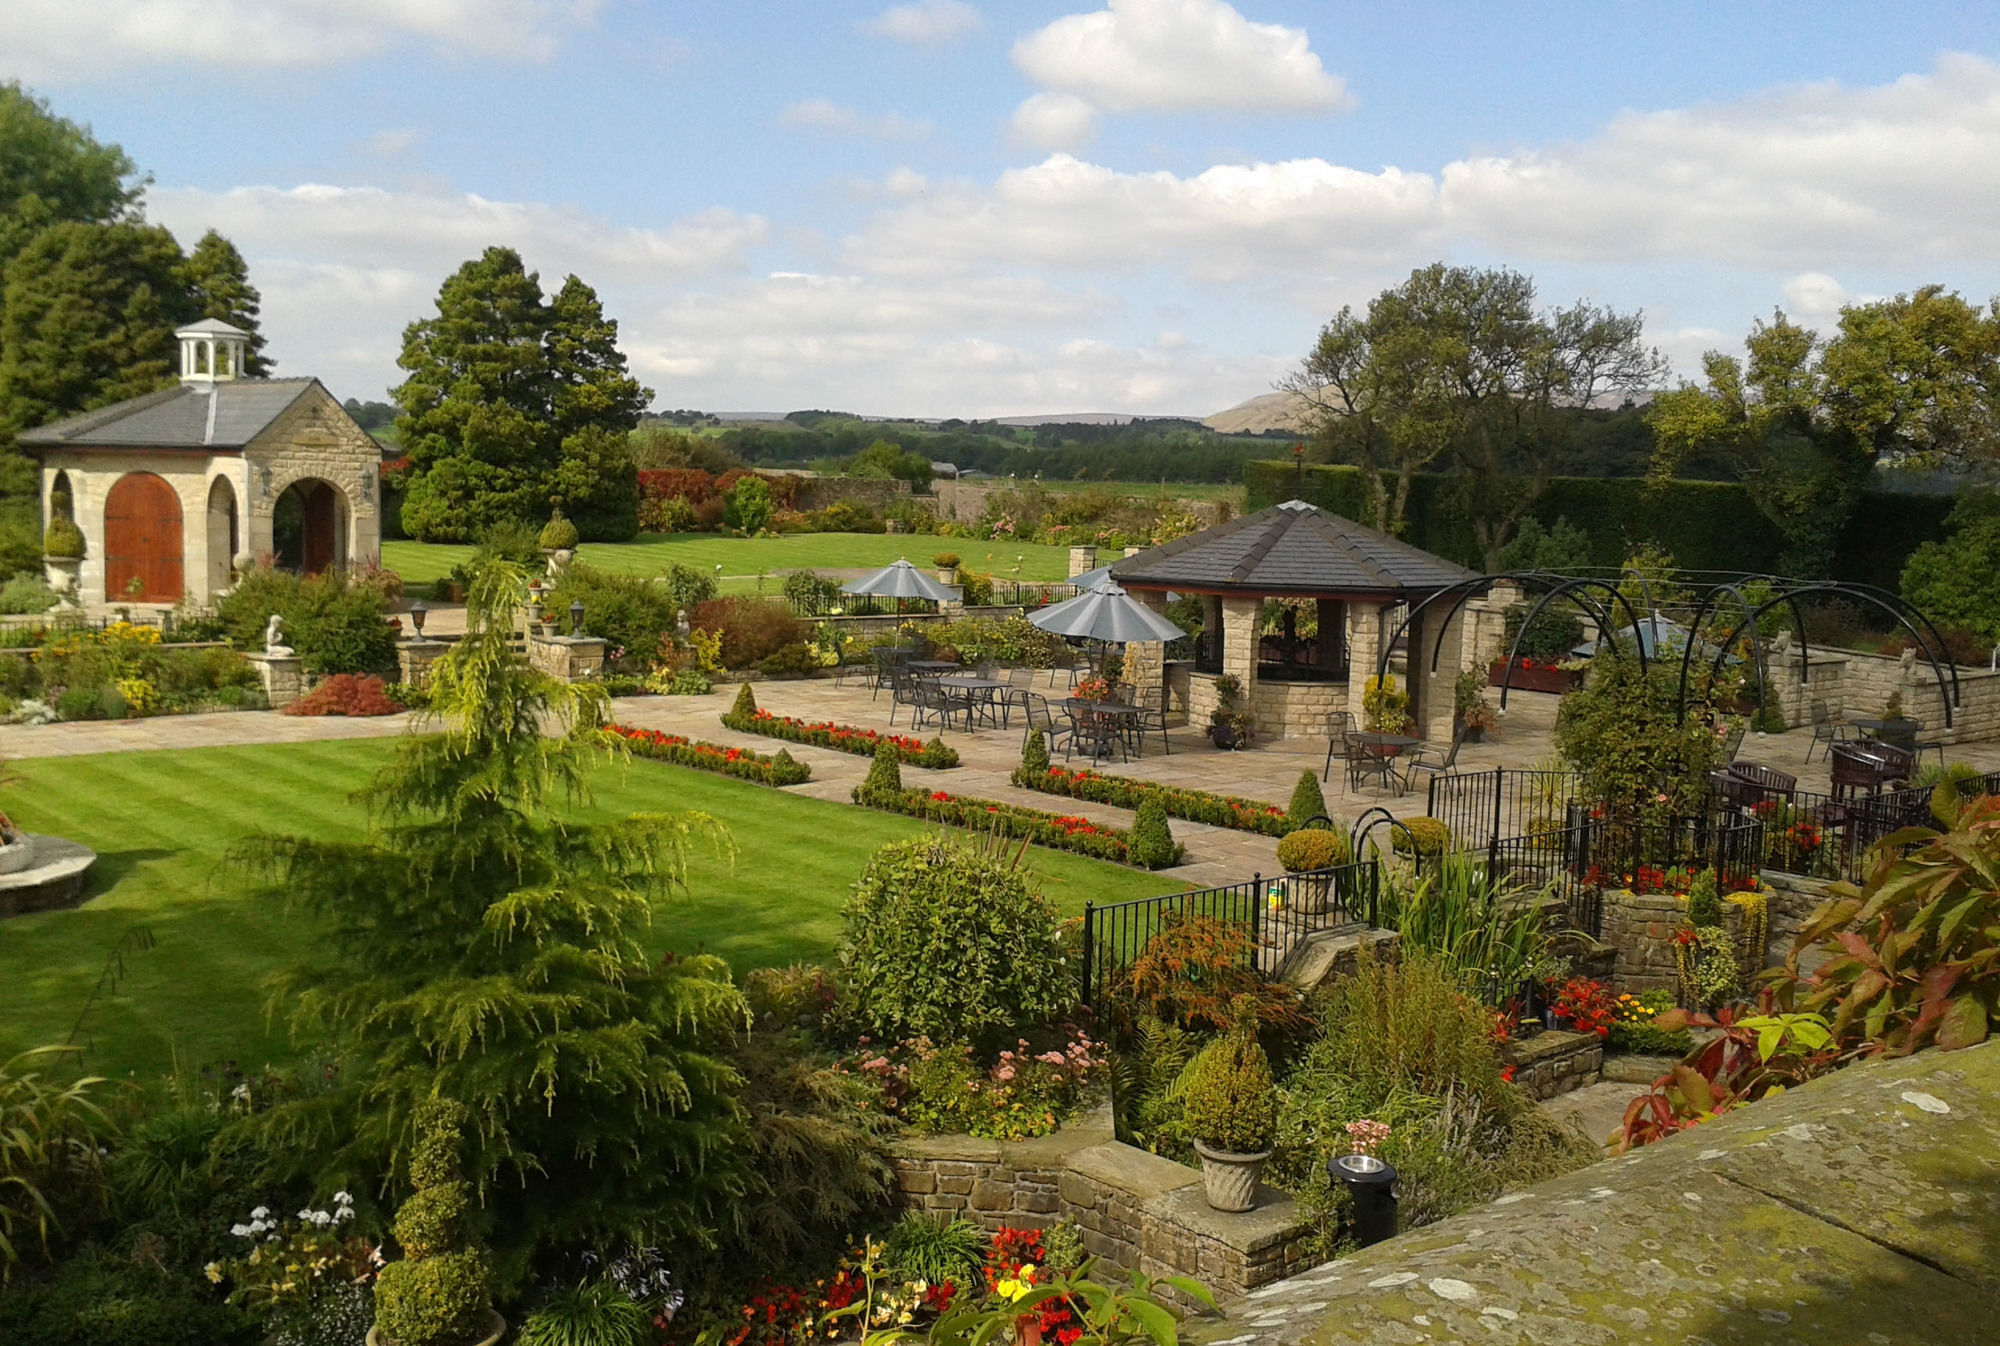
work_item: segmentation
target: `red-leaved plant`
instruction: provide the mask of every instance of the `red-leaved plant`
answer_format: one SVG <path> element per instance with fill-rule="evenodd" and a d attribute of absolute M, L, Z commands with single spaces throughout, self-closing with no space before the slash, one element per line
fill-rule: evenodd
<path fill-rule="evenodd" d="M 386 697 L 382 679 L 372 675 L 336 674 L 327 678 L 309 693 L 283 708 L 284 714 L 302 716 L 340 716 L 371 717 L 399 713 L 406 708 Z"/>
<path fill-rule="evenodd" d="M 1654 1018 L 1654 1026 L 1668 1033 L 1692 1028 L 1715 1033 L 1627 1107 L 1619 1139 L 1619 1152 L 1663 1138 L 1829 1071 L 1842 1059 L 1825 1020 L 1812 1013 L 1777 1013 L 1771 988 L 1764 988 L 1754 1014 L 1748 1006 L 1724 1007 L 1711 1016 L 1674 1008 Z"/>

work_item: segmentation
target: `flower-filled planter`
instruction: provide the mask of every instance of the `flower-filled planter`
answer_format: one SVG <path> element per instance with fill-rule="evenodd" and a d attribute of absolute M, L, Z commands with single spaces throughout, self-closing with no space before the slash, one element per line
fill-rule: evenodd
<path fill-rule="evenodd" d="M 1506 660 L 1496 660 L 1491 667 L 1488 683 L 1493 686 L 1506 686 L 1519 690 L 1563 694 L 1581 685 L 1583 678 L 1582 670 L 1571 670 L 1525 657 L 1514 659 L 1510 676 Z"/>

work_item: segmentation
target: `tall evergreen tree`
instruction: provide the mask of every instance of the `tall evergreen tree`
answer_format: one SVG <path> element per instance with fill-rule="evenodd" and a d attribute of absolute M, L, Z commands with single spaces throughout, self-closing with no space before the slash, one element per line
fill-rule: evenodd
<path fill-rule="evenodd" d="M 0 83 L 0 269 L 41 229 L 58 222 L 110 223 L 138 218 L 140 200 L 148 180 L 137 176 L 133 164 L 119 146 L 99 144 L 85 127 L 54 115 L 45 102 L 25 92 L 17 82 Z"/>
<path fill-rule="evenodd" d="M 402 518 L 409 535 L 425 541 L 468 541 L 498 521 L 544 519 L 558 497 L 586 539 L 629 537 L 636 527 L 636 474 L 625 442 L 652 394 L 630 378 L 616 345 L 617 325 L 604 316 L 593 290 L 572 275 L 550 302 L 514 250 L 495 247 L 461 266 L 440 288 L 436 315 L 408 326 L 399 363 L 411 376 L 392 393 L 404 412 L 397 424 L 413 470 Z"/>
<path fill-rule="evenodd" d="M 135 223 L 99 224 L 64 221 L 39 231 L 7 266 L 4 309 L 0 314 L 0 432 L 9 436 L 59 418 L 155 390 L 171 382 L 177 361 L 172 330 L 196 316 L 180 276 L 184 258 L 172 235 L 162 227 Z"/>
<path fill-rule="evenodd" d="M 253 377 L 268 377 L 275 363 L 263 355 L 266 339 L 260 329 L 261 294 L 249 281 L 247 262 L 232 242 L 212 228 L 198 242 L 183 267 L 182 279 L 197 317 L 223 320 L 250 333 L 244 372 Z"/>
<path fill-rule="evenodd" d="M 639 944 L 657 901 L 681 880 L 690 846 L 723 834 L 706 816 L 643 814 L 598 824 L 557 818 L 557 804 L 586 802 L 591 773 L 615 751 L 599 731 L 608 704 L 598 687 L 566 684 L 529 668 L 511 652 L 509 615 L 526 597 L 521 569 L 496 561 L 474 578 L 467 636 L 433 667 L 433 712 L 444 732 L 409 740 L 367 793 L 379 825 L 360 841 L 261 836 L 238 849 L 274 899 L 321 918 L 322 952 L 272 985 L 301 1037 L 337 1046 L 344 1068 L 327 1095 L 285 1103 L 245 1123 L 290 1170 L 326 1181 L 385 1181 L 411 1143 L 411 1115 L 427 1097 L 451 1099 L 470 1111 L 469 1175 L 489 1216 L 500 1271 L 512 1280 L 548 1248 L 705 1240 L 744 1189 L 735 1073 L 717 1051 L 747 1020 L 722 960 L 706 955 L 659 960 Z"/>

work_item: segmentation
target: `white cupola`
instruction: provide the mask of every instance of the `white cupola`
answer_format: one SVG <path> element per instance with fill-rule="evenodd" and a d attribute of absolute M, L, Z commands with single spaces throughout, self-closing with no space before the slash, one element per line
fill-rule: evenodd
<path fill-rule="evenodd" d="M 244 371 L 250 336 L 249 332 L 217 319 L 204 319 L 177 330 L 175 334 L 180 343 L 180 376 L 183 383 L 212 383 L 245 377 Z"/>

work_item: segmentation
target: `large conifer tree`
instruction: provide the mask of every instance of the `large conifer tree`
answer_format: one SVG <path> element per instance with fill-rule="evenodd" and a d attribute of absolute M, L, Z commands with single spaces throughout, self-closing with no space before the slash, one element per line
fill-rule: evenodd
<path fill-rule="evenodd" d="M 252 377 L 268 377 L 275 363 L 263 355 L 266 339 L 260 329 L 261 293 L 250 283 L 247 263 L 235 245 L 217 231 L 209 229 L 188 256 L 182 270 L 183 283 L 197 317 L 226 321 L 250 333 L 244 372 Z"/>
<path fill-rule="evenodd" d="M 409 535 L 425 541 L 466 541 L 499 521 L 545 519 L 552 505 L 560 502 L 586 539 L 624 538 L 636 530 L 636 475 L 626 442 L 652 394 L 631 378 L 616 343 L 617 323 L 605 316 L 593 290 L 572 275 L 550 301 L 515 251 L 496 247 L 460 267 L 439 289 L 436 316 L 409 325 L 399 363 L 411 375 L 393 394 L 405 411 L 398 423 L 413 469 L 402 520 Z"/>
<path fill-rule="evenodd" d="M 321 1097 L 285 1103 L 247 1123 L 292 1170 L 329 1181 L 383 1181 L 409 1143 L 412 1112 L 427 1097 L 454 1099 L 470 1111 L 470 1177 L 488 1214 L 501 1271 L 518 1275 L 540 1249 L 708 1239 L 743 1188 L 736 1074 L 718 1052 L 746 1018 L 726 965 L 710 955 L 654 959 L 638 943 L 656 903 L 680 879 L 692 844 L 724 841 L 719 826 L 703 815 L 637 815 L 604 824 L 558 820 L 557 804 L 585 800 L 590 774 L 613 750 L 599 732 L 607 702 L 598 687 L 566 684 L 531 669 L 511 652 L 509 615 L 526 596 L 523 572 L 498 561 L 474 578 L 467 636 L 433 667 L 433 712 L 444 732 L 409 740 L 367 793 L 379 822 L 369 837 L 344 842 L 263 836 L 239 850 L 273 898 L 321 918 L 325 953 L 272 987 L 302 1040 L 333 1045 L 343 1062 L 334 1088 Z"/>

